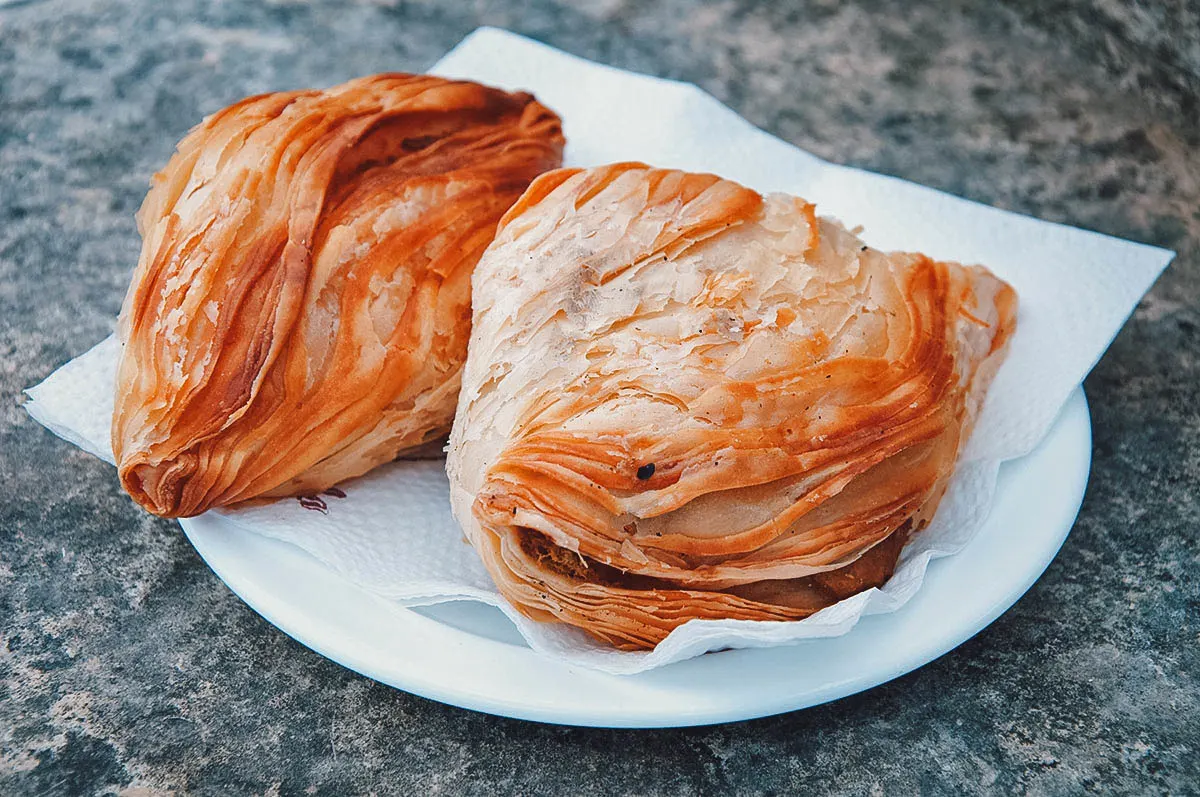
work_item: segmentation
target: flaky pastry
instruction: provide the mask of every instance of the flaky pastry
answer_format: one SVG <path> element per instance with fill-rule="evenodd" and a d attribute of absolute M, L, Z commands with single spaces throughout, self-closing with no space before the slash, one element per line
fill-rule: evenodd
<path fill-rule="evenodd" d="M 690 619 L 794 620 L 889 579 L 906 538 L 924 528 L 935 510 L 1015 326 L 1016 294 L 986 269 L 869 248 L 836 221 L 818 217 L 812 204 L 782 193 L 766 196 L 715 176 L 620 164 L 589 170 L 562 169 L 539 177 L 508 214 L 474 274 L 473 330 L 448 460 L 454 513 L 504 596 L 532 619 L 568 623 L 624 649 L 649 648 Z"/>
<path fill-rule="evenodd" d="M 441 436 L 450 428 L 469 332 L 470 273 L 504 213 L 539 173 L 560 165 L 563 140 L 559 118 L 529 95 L 422 75 L 387 74 L 363 78 L 326 90 L 283 92 L 248 98 L 209 117 L 186 137 L 164 170 L 155 177 L 138 217 L 144 247 L 118 325 L 123 345 L 111 438 L 123 486 L 140 504 L 161 516 L 187 516 L 248 499 L 319 491 Z"/>

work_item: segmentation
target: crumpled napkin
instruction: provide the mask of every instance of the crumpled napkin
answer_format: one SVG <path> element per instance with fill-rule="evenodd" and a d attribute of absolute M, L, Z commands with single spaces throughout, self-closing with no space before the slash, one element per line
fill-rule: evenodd
<path fill-rule="evenodd" d="M 395 462 L 321 495 L 220 512 L 242 529 L 295 544 L 361 587 L 413 607 L 462 598 L 487 602 L 505 611 L 534 650 L 570 663 L 612 673 L 636 673 L 718 649 L 764 647 L 847 633 L 862 615 L 895 611 L 920 588 L 929 560 L 957 552 L 975 534 L 990 510 L 1000 462 L 1027 454 L 1045 436 L 1069 394 L 1079 385 L 1174 253 L 993 209 L 901 180 L 830 164 L 758 129 L 696 87 L 598 65 L 502 30 L 483 28 L 472 33 L 430 71 L 443 76 L 466 78 L 511 90 L 528 89 L 563 117 L 568 141 L 566 164 L 583 166 L 638 159 L 657 166 L 714 172 L 762 191 L 786 191 L 815 202 L 819 212 L 865 228 L 863 237 L 876 248 L 921 251 L 937 258 L 984 264 L 1015 287 L 1021 299 L 1017 333 L 947 492 L 930 527 L 906 547 L 895 575 L 883 588 L 866 591 L 799 622 L 694 621 L 678 629 L 650 653 L 615 652 L 572 627 L 530 622 L 504 602 L 451 516 L 443 461 Z M 118 343 L 110 337 L 29 390 L 28 412 L 57 435 L 112 463 L 109 433 Z"/>

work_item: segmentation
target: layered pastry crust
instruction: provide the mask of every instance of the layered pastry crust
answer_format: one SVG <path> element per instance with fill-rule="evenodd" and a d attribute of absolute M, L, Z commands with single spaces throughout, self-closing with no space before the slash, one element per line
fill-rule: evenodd
<path fill-rule="evenodd" d="M 474 274 L 473 332 L 447 464 L 455 514 L 505 597 L 531 618 L 572 624 L 623 649 L 651 648 L 680 624 L 695 618 L 796 620 L 889 578 L 905 540 L 929 523 L 1016 324 L 1016 293 L 985 269 L 871 249 L 836 221 L 818 217 L 812 204 L 791 196 L 760 194 L 725 179 L 626 163 L 588 170 L 563 169 L 540 176 L 509 212 Z"/>
<path fill-rule="evenodd" d="M 493 237 L 499 219 L 538 174 L 561 164 L 563 140 L 559 118 L 529 95 L 422 75 L 388 74 L 359 79 L 327 90 L 283 92 L 248 98 L 207 118 L 180 143 L 177 153 L 155 179 L 138 216 L 144 247 L 118 324 L 123 345 L 111 438 L 123 486 L 146 509 L 163 516 L 186 516 L 247 499 L 318 491 L 444 435 L 451 422 L 469 335 L 471 270 Z"/>

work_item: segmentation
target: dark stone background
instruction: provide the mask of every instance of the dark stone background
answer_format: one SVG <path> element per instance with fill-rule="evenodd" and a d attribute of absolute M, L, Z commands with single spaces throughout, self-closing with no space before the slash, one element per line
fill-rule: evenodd
<path fill-rule="evenodd" d="M 1200 788 L 1200 593 L 1197 554 L 1200 487 L 1200 16 L 1183 0 L 1126 4 L 1110 0 L 914 3 L 867 0 L 797 4 L 732 1 L 713 4 L 496 0 L 313 4 L 0 0 L 0 733 L 0 794 L 197 792 L 706 794 L 739 793 L 1192 792 Z M 138 512 L 120 491 L 112 470 L 39 429 L 19 408 L 20 391 L 109 332 L 139 247 L 132 217 L 150 176 L 199 117 L 249 93 L 337 82 L 381 70 L 423 69 L 480 23 L 506 27 L 620 67 L 695 81 L 755 123 L 826 158 L 901 176 L 991 204 L 1176 249 L 1180 254 L 1086 383 L 1095 423 L 1095 467 L 1079 522 L 1046 576 L 1002 619 L 953 653 L 893 683 L 823 707 L 770 719 L 705 729 L 647 732 L 563 729 L 497 719 L 428 702 L 357 677 L 291 641 L 244 606 L 209 572 L 173 525 Z"/>

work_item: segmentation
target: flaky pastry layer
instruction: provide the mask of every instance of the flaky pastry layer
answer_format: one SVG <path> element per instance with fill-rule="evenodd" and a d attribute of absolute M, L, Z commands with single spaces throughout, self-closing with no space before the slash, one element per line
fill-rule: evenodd
<path fill-rule="evenodd" d="M 985 269 L 872 249 L 835 221 L 818 217 L 812 204 L 781 193 L 764 197 L 729 180 L 626 163 L 588 170 L 563 169 L 540 176 L 508 214 L 474 274 L 473 330 L 448 460 L 454 512 L 504 596 L 531 618 L 573 624 L 621 648 L 650 648 L 688 619 L 796 620 L 889 578 L 905 540 L 929 523 L 1015 325 L 1016 293 Z"/>
<path fill-rule="evenodd" d="M 209 117 L 186 137 L 165 169 L 156 176 L 138 217 L 144 245 L 118 327 L 123 343 L 111 437 L 123 486 L 146 509 L 163 516 L 187 516 L 253 498 L 319 491 L 441 436 L 451 423 L 469 333 L 470 271 L 491 241 L 501 216 L 539 173 L 560 165 L 563 140 L 559 118 L 529 96 L 423 75 L 387 74 L 355 80 L 327 90 L 283 92 L 248 98 Z"/>

